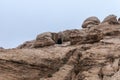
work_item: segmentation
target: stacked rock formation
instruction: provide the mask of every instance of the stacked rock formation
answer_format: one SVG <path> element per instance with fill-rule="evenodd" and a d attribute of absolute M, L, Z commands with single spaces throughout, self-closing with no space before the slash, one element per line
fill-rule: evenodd
<path fill-rule="evenodd" d="M 114 21 L 109 23 L 109 19 L 108 22 L 104 21 L 98 25 L 93 26 L 90 28 L 87 27 L 80 30 L 74 29 L 76 30 L 67 30 L 62 32 L 54 33 L 49 32 L 38 35 L 36 39 L 32 41 L 24 43 L 23 45 L 19 46 L 19 48 L 9 49 L 1 49 L 0 52 L 0 80 L 120 80 L 120 24 L 114 24 Z M 56 45 L 60 37 L 63 42 L 64 43 L 57 45 Z M 70 45 L 62 46 L 64 44 L 68 43 L 68 42 L 72 43 Z M 68 36 L 66 39 L 63 37 Z"/>

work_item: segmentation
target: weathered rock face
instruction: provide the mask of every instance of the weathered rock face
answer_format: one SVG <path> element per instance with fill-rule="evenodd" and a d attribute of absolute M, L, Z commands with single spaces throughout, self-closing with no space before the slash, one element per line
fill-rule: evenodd
<path fill-rule="evenodd" d="M 56 44 L 59 37 L 58 33 L 52 33 L 52 38 L 55 42 Z"/>
<path fill-rule="evenodd" d="M 45 45 L 41 47 L 37 46 L 39 48 L 29 48 L 29 49 L 23 46 L 22 48 L 18 49 L 19 48 L 13 49 L 4 49 L 0 50 L 0 80 L 120 80 L 120 25 L 114 25 L 101 23 L 101 24 L 95 26 L 90 28 L 86 28 L 79 30 L 71 30 L 70 33 L 70 40 L 71 44 L 69 45 L 65 45 L 69 42 L 64 42 L 63 44 L 57 45 L 58 44 L 49 46 Z M 48 42 L 46 40 L 46 43 L 45 41 L 40 39 L 47 38 L 51 39 L 55 42 L 59 36 L 58 33 L 43 33 L 45 34 L 38 35 L 36 41 L 39 40 L 45 44 Z M 70 45 L 73 44 L 75 45 Z"/>
<path fill-rule="evenodd" d="M 26 48 L 37 48 L 41 47 L 50 46 L 55 44 L 59 44 L 58 43 L 60 39 L 62 44 L 64 42 L 69 42 L 70 40 L 70 36 L 71 32 L 75 31 L 76 30 L 78 29 L 74 29 L 72 30 L 68 30 L 56 33 L 52 32 L 46 32 L 38 35 L 35 40 L 29 41 L 24 42 L 23 44 L 18 46 L 17 48 L 19 49 Z"/>
<path fill-rule="evenodd" d="M 40 80 L 40 78 L 44 78 L 51 77 L 52 74 L 58 71 L 59 71 L 59 70 L 69 59 L 73 53 L 74 51 L 74 47 L 68 47 L 64 48 L 60 47 L 50 47 L 52 48 L 36 49 L 19 49 L 7 50 L 3 52 L 0 52 L 0 80 Z M 62 49 L 62 53 L 61 51 Z"/>
<path fill-rule="evenodd" d="M 118 17 L 114 15 L 110 15 L 108 16 L 104 19 L 102 23 L 114 24 L 118 24 L 117 18 Z"/>
<path fill-rule="evenodd" d="M 59 39 L 61 39 L 62 43 L 63 41 L 63 36 L 62 32 L 58 32 L 60 33 L 52 33 L 52 38 L 55 42 L 57 44 Z"/>
<path fill-rule="evenodd" d="M 27 41 L 23 43 L 23 44 L 18 46 L 17 48 L 19 49 L 26 48 L 33 48 L 33 43 L 36 41 L 34 40 L 30 41 Z"/>
<path fill-rule="evenodd" d="M 62 32 L 61 33 L 63 37 L 63 42 L 71 41 L 70 40 L 71 33 L 72 33 L 80 30 L 76 29 L 73 29 L 71 30 L 66 30 Z"/>
<path fill-rule="evenodd" d="M 76 31 L 72 33 L 71 34 L 71 38 L 70 36 L 71 40 L 70 38 L 71 42 L 72 45 L 79 44 L 93 43 L 98 42 L 103 38 L 103 34 L 102 31 L 98 30 L 94 28 L 93 28 L 90 30 L 86 29 L 85 31 Z"/>
<path fill-rule="evenodd" d="M 100 21 L 97 17 L 93 16 L 88 18 L 83 22 L 82 27 L 83 28 L 85 28 L 92 27 L 92 26 L 100 24 Z"/>
<path fill-rule="evenodd" d="M 46 32 L 48 33 L 45 33 L 38 35 L 35 41 L 33 47 L 34 45 L 34 48 L 40 47 L 49 46 L 55 44 L 55 42 L 52 38 L 52 34 L 50 32 Z"/>
<path fill-rule="evenodd" d="M 80 42 L 81 38 L 81 36 L 85 34 L 85 32 L 84 31 L 76 30 L 74 31 L 72 31 L 70 35 L 70 39 L 71 45 L 78 44 L 76 43 Z"/>
<path fill-rule="evenodd" d="M 63 42 L 69 42 L 70 40 L 71 33 L 75 31 L 78 31 L 78 29 L 73 29 L 71 30 L 67 30 L 60 32 L 56 33 L 52 33 L 52 38 L 57 44 L 57 40 L 60 38 L 61 38 Z"/>

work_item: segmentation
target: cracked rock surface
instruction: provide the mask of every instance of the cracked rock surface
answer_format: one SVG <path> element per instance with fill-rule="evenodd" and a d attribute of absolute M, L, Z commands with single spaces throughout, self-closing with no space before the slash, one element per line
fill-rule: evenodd
<path fill-rule="evenodd" d="M 55 43 L 51 45 L 42 47 L 37 44 L 37 48 L 35 47 L 30 47 L 35 41 L 26 42 L 22 47 L 23 48 L 6 49 L 2 48 L 0 50 L 0 80 L 120 80 L 120 25 L 118 24 L 111 24 L 101 23 L 98 25 L 94 26 L 90 28 L 86 28 L 79 30 L 69 30 L 70 38 L 61 44 L 55 44 Z M 43 44 L 48 44 L 43 41 Z M 40 38 L 39 43 L 41 40 L 41 35 Z M 66 35 L 67 33 L 67 29 L 66 31 Z M 47 38 L 48 40 L 49 42 L 49 38 Z M 51 38 L 51 33 L 50 36 Z"/>

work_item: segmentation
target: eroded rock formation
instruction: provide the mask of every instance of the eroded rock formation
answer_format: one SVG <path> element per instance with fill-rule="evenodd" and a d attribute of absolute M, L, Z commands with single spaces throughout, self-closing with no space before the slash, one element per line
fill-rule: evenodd
<path fill-rule="evenodd" d="M 83 28 L 88 28 L 93 26 L 96 25 L 100 24 L 100 21 L 97 17 L 93 16 L 88 18 L 83 22 L 82 27 Z"/>
<path fill-rule="evenodd" d="M 17 47 L 18 49 L 27 48 L 33 48 L 33 42 L 34 44 L 35 40 L 30 40 L 32 41 L 27 41 Z"/>
<path fill-rule="evenodd" d="M 93 28 L 89 30 L 87 29 L 84 31 L 78 31 L 71 33 L 71 38 L 70 36 L 71 40 L 70 38 L 71 41 L 72 46 L 73 45 L 78 44 L 82 44 L 93 43 L 98 42 L 103 38 L 103 34 L 102 31 L 99 30 L 95 28 Z"/>
<path fill-rule="evenodd" d="M 118 16 L 112 14 L 108 16 L 103 20 L 102 24 L 103 23 L 114 24 L 118 24 L 117 17 Z"/>
<path fill-rule="evenodd" d="M 74 30 L 65 31 L 67 35 L 64 35 L 64 31 L 59 33 L 44 33 L 37 36 L 36 40 L 24 43 L 23 45 L 18 48 L 12 49 L 4 49 L 0 50 L 0 80 L 120 80 L 120 26 L 118 23 L 117 25 L 100 23 L 99 25 L 94 26 L 90 28 L 86 28 L 79 30 L 76 29 Z M 56 44 L 58 38 L 62 38 L 63 42 L 62 44 Z M 67 40 L 66 38 L 65 40 L 64 36 L 68 36 Z"/>
<path fill-rule="evenodd" d="M 43 33 L 39 35 L 38 35 L 33 45 L 34 47 L 35 48 L 40 47 L 49 46 L 55 44 L 55 42 L 52 38 L 52 33 L 48 32 L 44 33 Z"/>

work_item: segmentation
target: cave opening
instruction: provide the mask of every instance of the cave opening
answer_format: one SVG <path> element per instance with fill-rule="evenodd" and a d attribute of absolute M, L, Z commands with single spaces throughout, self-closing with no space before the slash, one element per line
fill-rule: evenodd
<path fill-rule="evenodd" d="M 62 44 L 63 42 L 61 38 L 58 38 L 57 42 L 55 43 L 58 44 Z"/>

